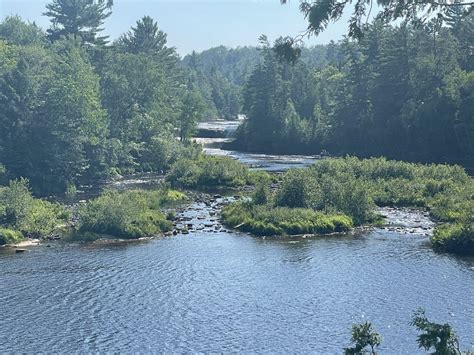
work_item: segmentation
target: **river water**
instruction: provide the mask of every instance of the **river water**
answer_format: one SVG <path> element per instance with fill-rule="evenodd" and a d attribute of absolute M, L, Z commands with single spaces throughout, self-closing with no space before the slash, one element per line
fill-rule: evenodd
<path fill-rule="evenodd" d="M 392 224 L 388 228 L 322 238 L 258 238 L 243 234 L 219 230 L 195 230 L 186 235 L 138 242 L 98 242 L 90 244 L 70 244 L 58 242 L 29 249 L 29 253 L 17 254 L 7 250 L 0 251 L 0 352 L 60 352 L 64 353 L 91 352 L 242 352 L 287 353 L 292 352 L 341 353 L 342 347 L 349 345 L 351 323 L 371 320 L 384 339 L 379 353 L 408 354 L 419 353 L 416 344 L 416 332 L 409 324 L 412 311 L 423 306 L 431 319 L 452 324 L 460 338 L 463 349 L 474 350 L 474 258 L 436 254 L 428 247 L 427 229 L 417 228 L 419 224 L 432 228 L 424 215 L 414 215 L 409 211 L 388 211 Z M 200 223 L 214 220 L 209 206 L 196 204 L 184 212 L 189 219 L 199 219 Z"/>

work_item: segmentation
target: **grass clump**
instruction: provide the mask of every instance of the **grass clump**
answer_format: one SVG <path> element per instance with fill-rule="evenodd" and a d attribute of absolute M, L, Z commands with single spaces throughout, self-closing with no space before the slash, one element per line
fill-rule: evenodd
<path fill-rule="evenodd" d="M 5 228 L 2 230 L 10 230 L 19 233 L 23 236 L 28 237 L 40 238 L 49 235 L 69 218 L 68 214 L 64 208 L 58 204 L 34 198 L 29 188 L 28 181 L 24 179 L 10 181 L 9 185 L 4 187 L 0 187 L 0 227 Z"/>
<path fill-rule="evenodd" d="M 0 227 L 0 246 L 1 246 L 9 244 L 14 244 L 19 242 L 24 239 L 23 236 L 20 232 Z"/>
<path fill-rule="evenodd" d="M 222 212 L 222 219 L 228 226 L 257 235 L 290 235 L 305 234 L 309 233 L 314 234 L 325 234 L 337 232 L 345 232 L 349 230 L 353 227 L 353 223 L 350 217 L 344 215 L 334 214 L 327 214 L 310 209 L 302 208 L 275 207 L 268 205 L 257 205 L 247 202 L 238 202 L 225 207 Z"/>
<path fill-rule="evenodd" d="M 247 184 L 253 184 L 270 178 L 267 172 L 252 172 L 243 164 L 235 160 L 228 157 L 217 157 L 201 155 L 196 159 L 181 159 L 174 163 L 167 175 L 166 179 L 172 186 L 177 187 L 191 188 L 202 187 L 227 187 L 231 188 L 243 186 Z"/>
<path fill-rule="evenodd" d="M 154 191 L 134 190 L 122 192 L 112 191 L 108 191 L 99 197 L 88 202 L 79 212 L 79 223 L 78 232 L 81 234 L 87 233 L 106 234 L 122 238 L 133 239 L 155 235 L 161 232 L 165 232 L 172 229 L 172 222 L 167 219 L 160 209 L 168 204 L 177 202 L 185 199 L 185 195 L 177 191 L 166 189 L 162 189 Z"/>

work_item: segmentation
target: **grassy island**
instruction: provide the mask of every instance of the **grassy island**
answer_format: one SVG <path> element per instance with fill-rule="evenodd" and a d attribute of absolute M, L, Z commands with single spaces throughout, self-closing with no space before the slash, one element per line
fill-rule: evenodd
<path fill-rule="evenodd" d="M 346 231 L 352 227 L 380 222 L 380 218 L 375 213 L 375 206 L 414 207 L 428 208 L 433 219 L 440 223 L 431 239 L 433 246 L 440 250 L 458 253 L 474 253 L 474 181 L 461 167 L 444 165 L 426 165 L 386 160 L 382 158 L 362 159 L 349 157 L 322 161 L 307 169 L 298 169 L 287 172 L 277 190 L 271 193 L 266 186 L 261 183 L 250 198 L 242 202 L 232 203 L 223 210 L 222 219 L 228 226 L 257 235 L 269 235 L 313 233 L 322 234 Z"/>

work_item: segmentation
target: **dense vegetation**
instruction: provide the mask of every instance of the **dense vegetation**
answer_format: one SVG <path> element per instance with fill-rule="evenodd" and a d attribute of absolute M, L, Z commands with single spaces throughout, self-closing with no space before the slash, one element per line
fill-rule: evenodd
<path fill-rule="evenodd" d="M 8 186 L 0 187 L 0 245 L 15 243 L 26 237 L 37 238 L 49 235 L 55 230 L 66 222 L 68 218 L 68 213 L 58 204 L 34 198 L 29 189 L 28 182 L 23 179 L 21 180 L 11 181 Z"/>
<path fill-rule="evenodd" d="M 174 187 L 188 188 L 209 187 L 217 188 L 221 187 L 226 188 L 233 188 L 257 183 L 261 181 L 270 181 L 271 177 L 265 172 L 250 171 L 244 164 L 227 157 L 216 157 L 201 155 L 197 158 L 193 159 L 181 159 L 174 163 L 165 179 Z"/>
<path fill-rule="evenodd" d="M 327 53 L 331 60 L 322 68 L 314 70 L 302 61 L 294 63 L 282 62 L 277 50 L 282 38 L 272 47 L 265 40 L 261 51 L 263 59 L 248 79 L 243 94 L 243 110 L 249 118 L 238 134 L 234 147 L 253 151 L 287 153 L 318 153 L 325 149 L 334 154 L 352 154 L 365 157 L 384 156 L 395 159 L 425 162 L 450 162 L 474 167 L 474 57 L 472 49 L 474 45 L 474 14 L 466 15 L 453 8 L 443 20 L 432 20 L 421 26 L 404 23 L 393 27 L 377 21 L 366 28 L 364 37 L 359 41 L 343 40 Z"/>
<path fill-rule="evenodd" d="M 258 187 L 251 199 L 247 201 L 234 203 L 224 209 L 223 218 L 228 225 L 259 235 L 315 233 L 329 233 L 348 230 L 353 225 L 361 225 L 380 222 L 375 212 L 375 206 L 412 206 L 428 208 L 433 218 L 443 223 L 436 230 L 432 242 L 435 247 L 447 251 L 462 253 L 474 253 L 473 227 L 474 223 L 474 182 L 461 167 L 444 165 L 425 165 L 387 160 L 382 158 L 363 160 L 355 158 L 325 159 L 308 169 L 293 170 L 286 173 L 280 187 L 272 194 L 263 186 Z"/>
<path fill-rule="evenodd" d="M 292 235 L 296 235 L 310 233 L 325 234 L 339 232 L 345 232 L 349 230 L 354 226 L 351 218 L 344 215 L 322 213 L 310 209 L 281 207 L 273 207 L 266 205 L 254 205 L 249 202 L 239 202 L 226 207 L 222 213 L 222 217 L 226 224 L 239 230 L 261 236 L 270 235 L 270 236 L 287 234 Z"/>
<path fill-rule="evenodd" d="M 166 34 L 159 30 L 155 21 L 145 15 L 133 28 L 113 43 L 109 43 L 106 37 L 99 35 L 105 18 L 111 15 L 111 7 L 104 2 L 54 0 L 48 5 L 46 14 L 54 24 L 46 33 L 34 24 L 24 22 L 18 16 L 8 17 L 0 24 L 0 137 L 0 161 L 6 169 L 8 179 L 27 177 L 35 193 L 46 194 L 65 191 L 73 186 L 122 173 L 166 170 L 181 155 L 192 157 L 197 149 L 186 142 L 204 111 L 201 95 L 186 85 L 175 49 L 167 46 Z M 183 143 L 178 142 L 177 135 Z"/>
<path fill-rule="evenodd" d="M 134 239 L 152 236 L 162 232 L 170 231 L 172 227 L 172 222 L 167 219 L 165 214 L 162 212 L 162 208 L 172 203 L 183 201 L 187 197 L 183 194 L 174 190 L 162 189 L 153 191 L 133 190 L 123 192 L 111 191 L 106 192 L 99 197 L 88 202 L 80 209 L 79 214 L 78 228 L 79 236 L 85 236 L 90 239 L 92 234 L 105 234 L 121 238 Z"/>
<path fill-rule="evenodd" d="M 188 142 L 198 122 L 204 118 L 236 118 L 242 110 L 242 90 L 247 78 L 261 60 L 257 47 L 247 47 L 232 49 L 217 47 L 199 54 L 194 53 L 180 60 L 175 49 L 167 45 L 167 37 L 150 16 L 142 17 L 129 31 L 113 42 L 101 34 L 104 20 L 112 14 L 111 2 L 100 2 L 53 0 L 47 7 L 45 15 L 50 17 L 53 26 L 45 32 L 33 23 L 27 23 L 17 16 L 6 17 L 0 25 L 0 161 L 6 169 L 6 179 L 27 178 L 34 192 L 42 195 L 72 190 L 78 185 L 117 175 L 142 171 L 166 171 L 180 157 L 196 159 L 199 149 Z M 304 50 L 302 57 L 310 68 L 320 68 L 327 64 L 337 46 L 333 44 Z"/>

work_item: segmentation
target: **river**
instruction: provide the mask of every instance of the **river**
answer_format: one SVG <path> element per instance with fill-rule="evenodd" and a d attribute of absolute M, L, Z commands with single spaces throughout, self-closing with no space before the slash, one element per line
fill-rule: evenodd
<path fill-rule="evenodd" d="M 394 226 L 341 236 L 320 238 L 257 238 L 244 234 L 220 230 L 194 230 L 190 234 L 145 241 L 72 244 L 58 242 L 31 248 L 28 253 L 16 254 L 7 250 L 0 251 L 0 352 L 56 353 L 103 352 L 184 352 L 341 353 L 342 347 L 349 345 L 350 328 L 353 323 L 371 320 L 383 337 L 380 353 L 421 353 L 416 346 L 416 331 L 409 324 L 412 312 L 419 307 L 425 307 L 429 318 L 439 322 L 449 322 L 456 330 L 464 349 L 474 350 L 474 258 L 433 253 L 429 245 L 425 229 L 417 229 L 417 224 L 429 225 L 425 215 L 414 215 L 409 211 L 388 211 Z M 193 221 L 214 221 L 210 207 L 196 203 L 182 213 Z M 272 163 L 261 156 L 259 167 L 270 166 L 270 170 L 279 170 L 287 164 Z"/>

